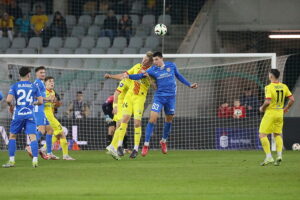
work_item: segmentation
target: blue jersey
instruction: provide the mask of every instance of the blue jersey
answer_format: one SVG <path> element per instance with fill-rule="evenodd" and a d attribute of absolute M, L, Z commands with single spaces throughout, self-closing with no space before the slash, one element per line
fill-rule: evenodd
<path fill-rule="evenodd" d="M 34 83 L 39 90 L 40 92 L 42 97 L 45 98 L 46 96 L 46 89 L 45 85 L 43 81 L 39 79 L 36 79 Z M 34 110 L 36 114 L 39 113 L 44 113 L 44 104 L 37 106 L 35 106 L 35 110 Z"/>
<path fill-rule="evenodd" d="M 14 109 L 13 119 L 17 120 L 18 119 L 25 119 L 34 118 L 34 105 L 33 107 L 34 98 L 42 96 L 41 95 L 39 89 L 32 83 L 28 81 L 19 81 L 11 86 L 9 93 L 15 97 L 16 102 L 15 111 Z"/>
<path fill-rule="evenodd" d="M 156 93 L 155 91 L 155 96 L 175 96 L 176 94 L 177 88 L 176 81 L 175 77 L 184 84 L 188 86 L 190 86 L 190 84 L 179 72 L 174 62 L 165 62 L 163 67 L 153 66 L 146 71 L 148 74 L 156 80 L 157 88 Z"/>

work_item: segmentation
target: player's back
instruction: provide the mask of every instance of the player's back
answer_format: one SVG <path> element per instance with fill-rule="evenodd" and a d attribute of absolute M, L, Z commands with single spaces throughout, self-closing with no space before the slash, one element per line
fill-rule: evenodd
<path fill-rule="evenodd" d="M 32 83 L 28 81 L 19 81 L 11 86 L 9 93 L 15 97 L 16 102 L 15 111 L 14 109 L 13 119 L 25 119 L 34 117 L 34 113 L 33 112 L 34 108 L 33 103 L 35 97 L 40 96 L 40 94 L 38 90 L 33 83 Z"/>
<path fill-rule="evenodd" d="M 34 83 L 39 90 L 42 97 L 45 98 L 46 96 L 46 90 L 45 85 L 43 81 L 39 79 L 36 79 Z M 44 113 L 44 104 L 36 106 L 35 107 L 34 112 L 37 113 Z"/>
<path fill-rule="evenodd" d="M 270 99 L 271 101 L 270 105 L 267 107 L 267 111 L 276 110 L 282 110 L 284 106 L 286 97 L 288 97 L 292 96 L 292 94 L 289 89 L 285 84 L 278 82 L 274 83 L 271 83 L 265 87 L 266 99 Z"/>

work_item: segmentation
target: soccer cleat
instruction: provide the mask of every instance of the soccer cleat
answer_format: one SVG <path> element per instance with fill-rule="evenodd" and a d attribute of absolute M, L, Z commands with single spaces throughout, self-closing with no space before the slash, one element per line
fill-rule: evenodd
<path fill-rule="evenodd" d="M 124 152 L 123 147 L 120 146 L 117 148 L 117 152 L 119 156 L 124 156 Z"/>
<path fill-rule="evenodd" d="M 282 161 L 282 157 L 277 157 L 274 163 L 274 166 L 280 166 L 280 165 Z"/>
<path fill-rule="evenodd" d="M 32 166 L 33 168 L 37 168 L 38 166 L 38 161 L 34 161 L 36 162 L 32 162 Z"/>
<path fill-rule="evenodd" d="M 75 159 L 68 155 L 64 155 L 63 158 L 63 160 L 75 160 Z"/>
<path fill-rule="evenodd" d="M 161 149 L 163 154 L 167 154 L 167 146 L 166 142 L 164 142 L 160 141 Z"/>
<path fill-rule="evenodd" d="M 129 149 L 124 149 L 124 154 L 131 154 L 133 152 Z"/>
<path fill-rule="evenodd" d="M 50 160 L 51 159 L 47 154 L 45 149 L 41 148 L 40 150 L 39 148 L 39 153 L 42 159 L 43 158 L 45 160 Z"/>
<path fill-rule="evenodd" d="M 33 158 L 32 151 L 31 152 L 31 148 L 28 144 L 25 148 L 25 150 L 31 158 Z"/>
<path fill-rule="evenodd" d="M 259 165 L 264 166 L 265 166 L 274 162 L 274 160 L 271 156 L 271 158 L 267 158 Z"/>
<path fill-rule="evenodd" d="M 52 153 L 46 155 L 49 156 L 50 159 L 53 160 L 59 160 L 60 158 L 56 156 Z"/>
<path fill-rule="evenodd" d="M 13 161 L 8 161 L 7 163 L 2 165 L 3 168 L 10 168 L 15 166 L 15 162 Z"/>
<path fill-rule="evenodd" d="M 109 154 L 116 160 L 121 160 L 121 159 L 118 154 L 116 150 L 113 148 L 115 147 L 109 146 L 106 148 L 108 150 L 107 154 Z"/>
<path fill-rule="evenodd" d="M 142 153 L 141 154 L 143 157 L 147 155 L 148 154 L 149 146 L 145 146 L 145 144 L 142 149 Z"/>
<path fill-rule="evenodd" d="M 133 159 L 137 157 L 138 153 L 139 152 L 135 150 L 134 149 L 130 155 L 130 159 L 131 158 Z"/>

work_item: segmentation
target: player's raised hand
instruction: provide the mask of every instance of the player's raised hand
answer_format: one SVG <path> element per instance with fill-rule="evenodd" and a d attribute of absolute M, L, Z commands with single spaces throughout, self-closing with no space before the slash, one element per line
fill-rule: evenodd
<path fill-rule="evenodd" d="M 194 83 L 190 85 L 190 88 L 197 89 L 198 87 L 198 83 Z"/>
<path fill-rule="evenodd" d="M 284 113 L 288 113 L 289 109 L 288 108 L 284 108 Z"/>
<path fill-rule="evenodd" d="M 111 74 L 106 73 L 104 76 L 104 78 L 108 79 L 111 78 Z"/>

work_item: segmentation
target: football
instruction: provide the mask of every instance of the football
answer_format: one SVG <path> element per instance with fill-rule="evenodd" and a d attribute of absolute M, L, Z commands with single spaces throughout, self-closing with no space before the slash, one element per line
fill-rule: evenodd
<path fill-rule="evenodd" d="M 155 34 L 159 36 L 163 36 L 167 33 L 167 29 L 166 25 L 162 24 L 157 24 L 154 29 Z"/>
<path fill-rule="evenodd" d="M 295 143 L 292 145 L 292 149 L 295 151 L 300 151 L 300 144 L 299 143 Z"/>

